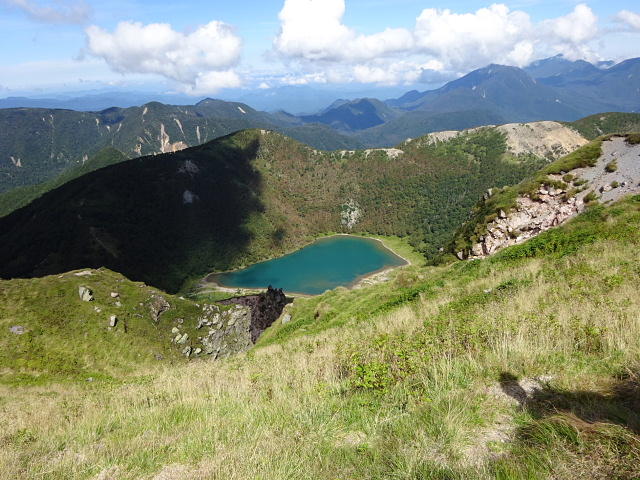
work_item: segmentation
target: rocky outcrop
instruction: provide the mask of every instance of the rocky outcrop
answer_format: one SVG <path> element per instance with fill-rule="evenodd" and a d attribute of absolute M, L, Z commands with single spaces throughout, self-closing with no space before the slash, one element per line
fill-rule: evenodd
<path fill-rule="evenodd" d="M 347 227 L 350 231 L 357 224 L 362 215 L 362 212 L 355 200 L 351 199 L 348 202 L 340 206 L 340 211 L 341 225 Z"/>
<path fill-rule="evenodd" d="M 215 315 L 210 323 L 206 322 L 208 329 L 208 333 L 202 339 L 203 351 L 214 358 L 223 358 L 249 350 L 253 344 L 251 337 L 251 309 L 242 305 L 237 305 L 219 315 Z"/>
<path fill-rule="evenodd" d="M 92 292 L 88 287 L 84 286 L 80 286 L 78 291 L 79 297 L 82 300 L 87 302 L 95 300 L 94 299 Z"/>
<path fill-rule="evenodd" d="M 496 252 L 501 249 L 524 241 L 537 235 L 541 232 L 555 226 L 576 215 L 584 209 L 584 202 L 580 196 L 567 197 L 565 190 L 542 186 L 539 190 L 536 199 L 526 196 L 518 197 L 516 208 L 508 213 L 500 211 L 498 218 L 487 224 L 486 233 L 479 238 L 479 242 L 473 245 L 466 258 L 483 258 Z"/>
<path fill-rule="evenodd" d="M 251 340 L 254 344 L 261 334 L 279 318 L 282 313 L 284 307 L 289 301 L 281 289 L 276 290 L 270 285 L 266 292 L 255 295 L 236 297 L 219 302 L 224 305 L 228 305 L 233 304 L 247 306 L 250 308 L 251 316 L 251 324 L 250 328 L 251 334 Z"/>
<path fill-rule="evenodd" d="M 159 316 L 165 311 L 170 308 L 170 304 L 160 295 L 154 295 L 150 297 L 150 301 L 148 305 L 152 318 L 154 322 L 158 322 Z"/>
<path fill-rule="evenodd" d="M 508 246 L 523 242 L 550 228 L 557 226 L 585 209 L 585 197 L 605 203 L 617 201 L 625 195 L 640 193 L 640 145 L 628 141 L 626 136 L 613 136 L 602 142 L 602 153 L 593 166 L 576 168 L 561 175 L 547 175 L 547 184 L 542 184 L 533 195 L 519 195 L 516 201 L 516 206 L 507 212 L 500 210 L 495 219 L 487 223 L 485 231 L 469 249 L 454 252 L 459 259 L 483 258 Z M 488 190 L 483 199 L 486 203 L 493 196 L 493 190 Z M 549 185 L 565 185 L 568 189 L 556 188 Z"/>

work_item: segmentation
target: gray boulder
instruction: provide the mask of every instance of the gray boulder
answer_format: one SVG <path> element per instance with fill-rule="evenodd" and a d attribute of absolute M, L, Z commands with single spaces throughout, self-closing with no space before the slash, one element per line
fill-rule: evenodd
<path fill-rule="evenodd" d="M 79 289 L 79 296 L 81 300 L 89 302 L 94 300 L 94 298 L 92 294 L 92 292 L 88 287 L 84 286 L 80 286 Z"/>

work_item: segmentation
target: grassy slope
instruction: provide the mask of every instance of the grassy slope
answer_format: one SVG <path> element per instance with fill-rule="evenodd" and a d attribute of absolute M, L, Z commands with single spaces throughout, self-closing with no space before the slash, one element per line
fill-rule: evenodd
<path fill-rule="evenodd" d="M 295 300 L 291 323 L 274 328 L 250 354 L 225 361 L 199 362 L 167 368 L 140 381 L 114 385 L 104 381 L 0 387 L 0 478 L 98 479 L 205 478 L 375 479 L 482 478 L 521 479 L 635 478 L 640 468 L 640 271 L 640 196 L 607 207 L 595 206 L 565 226 L 538 236 L 535 241 L 507 249 L 492 258 L 442 267 L 407 266 L 391 282 L 356 291 L 340 289 L 315 298 Z"/>
<path fill-rule="evenodd" d="M 86 381 L 89 377 L 106 382 L 118 382 L 154 371 L 166 361 L 177 362 L 184 346 L 172 345 L 172 328 L 178 326 L 192 337 L 196 334 L 197 319 L 202 310 L 192 301 L 178 298 L 139 283 L 132 282 L 121 275 L 105 269 L 74 272 L 34 279 L 0 281 L 0 362 L 2 369 L 1 382 L 7 384 L 41 384 L 57 379 Z M 158 294 L 172 306 L 161 314 L 158 323 L 152 320 L 149 305 Z M 82 301 L 77 294 L 80 286 L 89 287 L 93 292 L 94 300 L 89 302 Z M 17 326 L 25 328 L 23 334 L 12 334 L 10 329 Z M 114 314 L 118 320 L 114 328 L 110 328 L 110 318 Z M 83 272 L 90 272 L 85 275 L 76 275 Z M 176 322 L 181 317 L 185 322 Z M 113 291 L 118 297 L 111 297 Z M 158 361 L 157 355 L 164 357 Z"/>

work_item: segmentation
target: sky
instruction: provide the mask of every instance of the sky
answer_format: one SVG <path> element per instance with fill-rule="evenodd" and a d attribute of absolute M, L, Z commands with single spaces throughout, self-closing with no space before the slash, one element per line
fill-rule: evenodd
<path fill-rule="evenodd" d="M 289 85 L 329 86 L 366 85 L 375 88 L 390 87 L 428 89 L 492 63 L 522 67 L 536 60 L 560 54 L 571 60 L 583 59 L 592 62 L 640 57 L 640 2 L 636 0 L 591 0 L 583 3 L 569 0 L 520 0 L 493 3 L 471 0 L 456 1 L 428 0 L 181 0 L 0 0 L 0 98 L 17 94 L 77 91 L 102 89 L 171 92 L 196 96 L 215 96 L 231 90 L 267 90 Z"/>

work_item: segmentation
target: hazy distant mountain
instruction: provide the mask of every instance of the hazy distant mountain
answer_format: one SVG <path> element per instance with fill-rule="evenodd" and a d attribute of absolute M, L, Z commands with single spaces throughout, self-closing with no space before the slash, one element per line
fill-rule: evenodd
<path fill-rule="evenodd" d="M 137 92 L 100 92 L 80 95 L 56 96 L 49 98 L 30 98 L 22 96 L 9 97 L 0 99 L 0 108 L 38 108 L 67 109 L 79 111 L 99 111 L 113 107 L 126 108 L 143 105 L 155 101 L 173 105 L 195 104 L 199 99 L 184 95 L 164 94 Z"/>
<path fill-rule="evenodd" d="M 372 128 L 354 133 L 355 138 L 368 145 L 377 146 L 391 145 L 398 142 L 401 138 L 412 137 L 439 130 L 468 128 L 485 122 L 502 123 L 546 120 L 573 121 L 592 114 L 615 111 L 626 112 L 636 112 L 640 105 L 640 59 L 631 59 L 606 69 L 600 68 L 583 61 L 571 62 L 559 56 L 532 64 L 527 70 L 514 67 L 491 65 L 474 71 L 435 90 L 420 92 L 414 90 L 397 99 L 387 100 L 387 105 L 405 113 Z"/>
<path fill-rule="evenodd" d="M 281 88 L 261 90 L 245 94 L 239 97 L 239 100 L 257 109 L 272 112 L 283 110 L 291 114 L 298 115 L 312 114 L 324 108 L 336 100 L 337 96 L 336 92 L 317 90 L 307 86 L 287 86 Z"/>
<path fill-rule="evenodd" d="M 311 115 L 320 113 L 328 108 L 332 108 L 338 105 L 330 106 L 339 99 L 350 99 L 374 97 L 379 98 L 388 98 L 394 95 L 400 95 L 403 91 L 401 87 L 392 87 L 386 88 L 361 86 L 343 87 L 295 85 L 276 88 L 256 90 L 242 95 L 236 95 L 237 100 L 247 104 L 258 110 L 264 110 L 272 113 L 281 110 L 296 115 Z M 232 99 L 229 95 L 223 99 Z M 347 102 L 351 100 L 343 100 Z"/>
<path fill-rule="evenodd" d="M 347 102 L 342 101 L 334 102 L 335 107 L 327 109 L 320 114 L 304 116 L 299 117 L 306 122 L 320 122 L 331 126 L 337 130 L 343 132 L 353 132 L 367 129 L 388 122 L 402 114 L 379 100 L 366 98 Z"/>
<path fill-rule="evenodd" d="M 573 61 L 568 60 L 561 55 L 557 55 L 553 57 L 536 61 L 522 69 L 533 78 L 538 79 L 556 77 L 560 78 L 577 74 L 579 72 L 590 72 L 594 74 L 600 73 L 601 69 L 583 60 Z"/>

